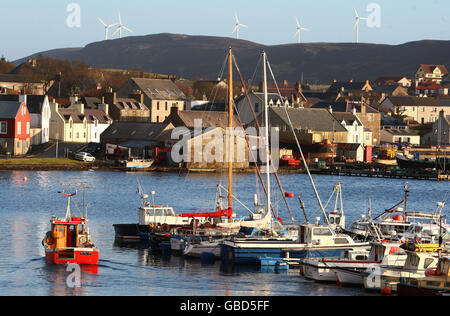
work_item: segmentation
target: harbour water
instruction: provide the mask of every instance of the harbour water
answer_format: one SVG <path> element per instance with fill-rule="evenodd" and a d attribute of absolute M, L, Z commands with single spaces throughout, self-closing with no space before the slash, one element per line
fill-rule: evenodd
<path fill-rule="evenodd" d="M 221 177 L 202 174 L 179 175 L 175 174 L 151 173 L 67 172 L 14 172 L 0 172 L 0 230 L 2 234 L 0 241 L 0 295 L 88 295 L 219 296 L 227 295 L 234 296 L 365 295 L 364 289 L 340 288 L 332 284 L 319 284 L 306 280 L 300 276 L 298 270 L 280 273 L 264 271 L 254 267 L 229 267 L 217 262 L 213 265 L 202 265 L 200 261 L 184 259 L 178 256 L 164 256 L 147 248 L 115 246 L 113 223 L 137 223 L 137 208 L 140 202 L 136 192 L 138 179 L 146 192 L 156 191 L 155 203 L 163 205 L 169 204 L 178 212 L 200 212 L 213 210 L 217 184 Z M 95 243 L 100 250 L 100 264 L 96 273 L 82 272 L 81 288 L 69 288 L 65 282 L 70 273 L 65 268 L 48 265 L 43 258 L 44 254 L 41 242 L 49 227 L 49 220 L 52 215 L 64 216 L 67 201 L 57 192 L 62 190 L 62 183 L 86 183 L 88 187 L 86 196 L 90 229 Z M 370 197 L 373 214 L 378 214 L 402 200 L 404 180 L 388 179 L 315 176 L 319 193 L 325 204 L 334 187 L 341 179 L 343 189 L 344 207 L 349 224 L 367 210 Z M 430 211 L 434 210 L 438 201 L 448 201 L 450 182 L 410 181 L 410 195 L 407 209 Z M 281 181 L 286 191 L 302 195 L 311 221 L 321 215 L 307 176 L 303 175 L 280 175 Z M 235 195 L 251 207 L 256 187 L 256 177 L 252 175 L 240 175 L 235 178 Z M 275 194 L 275 204 L 286 221 L 289 217 L 280 195 Z M 290 204 L 295 216 L 300 222 L 305 221 L 296 199 L 291 199 Z M 80 214 L 80 208 L 73 207 L 73 215 Z M 81 193 L 75 200 L 81 208 Z M 246 215 L 245 209 L 238 209 L 239 214 Z M 443 214 L 449 215 L 447 206 Z"/>

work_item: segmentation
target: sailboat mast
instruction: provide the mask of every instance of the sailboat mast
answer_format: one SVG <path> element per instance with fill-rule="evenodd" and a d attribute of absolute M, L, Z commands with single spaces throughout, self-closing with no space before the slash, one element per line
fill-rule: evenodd
<path fill-rule="evenodd" d="M 228 154 L 228 158 L 229 162 L 228 167 L 228 210 L 230 216 L 228 218 L 229 222 L 231 222 L 231 217 L 233 202 L 233 156 L 232 158 L 234 144 L 232 132 L 233 128 L 233 79 L 232 56 L 232 49 L 230 46 L 229 51 L 229 86 L 228 84 L 229 92 L 228 102 L 229 118 L 229 138 L 228 145 L 229 143 Z"/>
<path fill-rule="evenodd" d="M 267 212 L 269 212 L 271 208 L 271 194 L 270 171 L 270 163 L 269 140 L 269 125 L 268 102 L 267 79 L 267 55 L 263 50 L 263 60 L 264 82 L 263 86 L 264 92 L 264 103 L 265 109 L 264 107 L 265 117 L 265 141 L 266 163 L 266 170 L 267 192 Z"/>

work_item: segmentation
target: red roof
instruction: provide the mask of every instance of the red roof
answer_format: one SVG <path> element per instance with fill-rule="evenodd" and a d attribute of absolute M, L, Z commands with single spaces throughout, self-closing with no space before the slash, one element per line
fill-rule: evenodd
<path fill-rule="evenodd" d="M 422 82 L 417 88 L 417 90 L 440 90 L 444 88 L 440 85 L 432 81 L 424 81 L 426 82 Z"/>
<path fill-rule="evenodd" d="M 444 76 L 448 74 L 448 71 L 445 65 L 435 65 L 425 64 L 421 64 L 420 66 L 423 70 L 424 72 L 429 73 L 433 73 L 436 68 L 439 68 L 441 72 Z"/>

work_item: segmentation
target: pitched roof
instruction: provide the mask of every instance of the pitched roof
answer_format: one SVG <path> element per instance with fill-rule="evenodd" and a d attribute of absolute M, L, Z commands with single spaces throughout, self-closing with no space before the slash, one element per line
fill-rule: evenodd
<path fill-rule="evenodd" d="M 269 108 L 269 117 L 272 121 L 272 115 L 276 115 L 287 125 L 289 125 L 289 117 L 294 128 L 298 130 L 311 130 L 319 132 L 345 132 L 347 131 L 341 124 L 328 110 L 324 109 L 298 108 Z"/>
<path fill-rule="evenodd" d="M 152 79 L 134 78 L 130 78 L 148 98 L 155 100 L 185 100 L 186 96 L 184 94 L 171 80 L 165 79 Z"/>
<path fill-rule="evenodd" d="M 418 136 L 420 135 L 407 130 L 389 129 L 382 130 L 394 136 Z"/>
<path fill-rule="evenodd" d="M 124 109 L 137 110 L 148 110 L 148 107 L 132 98 L 117 98 L 116 102 L 117 103 L 113 105 L 122 110 Z"/>
<path fill-rule="evenodd" d="M 342 90 L 342 87 L 345 91 L 354 90 L 362 90 L 368 83 L 367 81 L 363 82 L 360 82 L 349 81 L 345 82 L 333 82 L 333 83 L 328 90 L 329 92 L 333 91 L 338 92 Z"/>
<path fill-rule="evenodd" d="M 353 125 L 355 121 L 356 121 L 359 126 L 362 126 L 362 124 L 359 120 L 353 113 L 347 112 L 334 112 L 336 113 L 332 113 L 335 118 L 341 122 L 345 122 L 346 125 Z"/>
<path fill-rule="evenodd" d="M 73 122 L 74 123 L 83 123 L 84 121 L 85 116 L 80 113 L 77 109 L 59 108 L 58 111 L 65 121 L 69 121 L 71 117 Z"/>
<path fill-rule="evenodd" d="M 228 112 L 210 111 L 180 111 L 177 115 L 171 114 L 166 120 L 167 123 L 172 123 L 175 127 L 184 126 L 189 128 L 194 126 L 194 120 L 201 120 L 203 127 L 220 127 L 225 129 L 228 128 Z M 233 120 L 233 127 L 240 127 L 240 124 L 234 115 Z"/>
<path fill-rule="evenodd" d="M 103 110 L 95 109 L 85 109 L 84 111 L 84 115 L 85 115 L 88 122 L 88 123 L 92 123 L 96 120 L 97 120 L 99 124 L 107 124 L 113 121 L 112 117 L 106 114 Z"/>
<path fill-rule="evenodd" d="M 101 138 L 112 139 L 116 139 L 151 140 L 157 140 L 158 136 L 163 132 L 165 128 L 170 125 L 163 123 L 134 122 L 116 122 L 110 126 L 101 134 Z"/>
<path fill-rule="evenodd" d="M 439 90 L 443 89 L 443 87 L 435 82 L 433 81 L 423 81 L 425 82 L 421 82 L 419 86 L 418 85 L 417 90 Z"/>
<path fill-rule="evenodd" d="M 390 97 L 386 98 L 391 101 L 394 106 L 435 106 L 433 107 L 439 106 L 439 102 L 435 98 L 427 97 L 417 97 L 406 96 L 402 97 Z"/>
<path fill-rule="evenodd" d="M 21 102 L 13 101 L 0 101 L 0 118 L 5 119 L 12 119 L 16 118 L 17 115 L 22 104 Z"/>
<path fill-rule="evenodd" d="M 441 72 L 444 76 L 448 74 L 448 71 L 445 65 L 441 65 L 425 64 L 421 64 L 420 67 L 424 72 L 429 74 L 433 73 L 436 68 L 439 68 Z"/>

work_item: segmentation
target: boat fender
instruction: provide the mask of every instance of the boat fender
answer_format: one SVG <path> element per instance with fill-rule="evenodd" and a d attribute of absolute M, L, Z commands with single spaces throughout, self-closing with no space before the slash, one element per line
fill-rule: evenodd
<path fill-rule="evenodd" d="M 51 233 L 50 231 L 46 233 L 46 236 L 44 240 L 43 241 L 43 245 L 45 240 L 46 245 L 52 245 L 54 243 L 54 239 L 52 233 L 52 231 Z"/>

